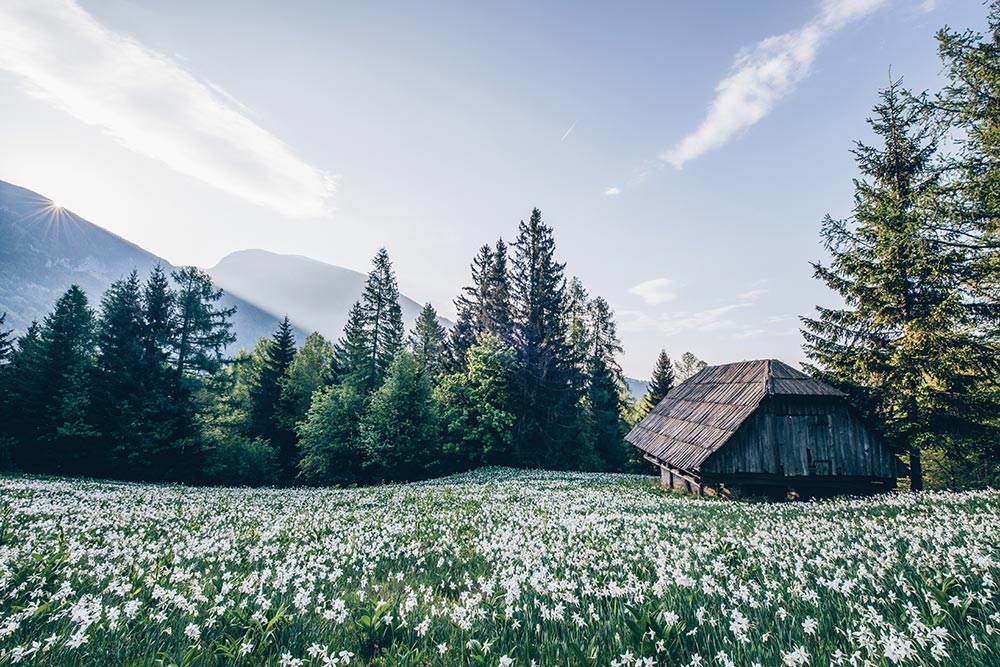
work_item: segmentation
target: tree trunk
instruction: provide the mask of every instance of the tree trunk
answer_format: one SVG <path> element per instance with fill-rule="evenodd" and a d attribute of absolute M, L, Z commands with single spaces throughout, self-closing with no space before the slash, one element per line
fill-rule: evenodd
<path fill-rule="evenodd" d="M 923 491 L 923 478 L 920 449 L 912 445 L 909 452 L 909 474 L 911 491 Z"/>

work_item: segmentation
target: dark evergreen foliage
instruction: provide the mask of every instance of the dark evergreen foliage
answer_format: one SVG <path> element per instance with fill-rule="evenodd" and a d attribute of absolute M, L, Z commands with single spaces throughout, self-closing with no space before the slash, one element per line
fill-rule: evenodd
<path fill-rule="evenodd" d="M 224 348 L 235 340 L 230 319 L 235 312 L 235 307 L 219 308 L 217 304 L 224 292 L 213 285 L 209 275 L 196 267 L 185 267 L 171 274 L 177 286 L 175 323 L 177 328 L 171 338 L 172 346 L 172 357 L 178 377 L 209 375 L 217 371 L 222 361 Z"/>
<path fill-rule="evenodd" d="M 353 307 L 346 326 L 343 347 L 348 380 L 361 394 L 370 394 L 379 388 L 384 381 L 389 367 L 396 355 L 403 348 L 403 328 L 397 281 L 386 249 L 382 247 L 373 260 L 373 267 L 368 276 L 361 299 Z"/>
<path fill-rule="evenodd" d="M 403 351 L 394 359 L 385 382 L 372 397 L 360 424 L 360 440 L 365 452 L 365 476 L 372 481 L 408 481 L 431 476 L 442 468 L 438 415 L 432 399 L 432 383 L 412 355 Z"/>
<path fill-rule="evenodd" d="M 648 390 L 641 402 L 640 408 L 642 417 L 657 406 L 674 386 L 675 378 L 673 363 L 665 350 L 661 350 L 656 362 Z"/>
<path fill-rule="evenodd" d="M 625 399 L 625 379 L 617 358 L 623 351 L 618 335 L 613 312 L 608 303 L 601 296 L 588 303 L 590 326 L 588 345 L 586 402 L 589 410 L 592 449 L 600 460 L 602 468 L 606 470 L 622 470 L 628 457 L 627 444 L 624 439 L 628 429 L 624 416 L 627 406 Z"/>
<path fill-rule="evenodd" d="M 408 339 L 408 346 L 417 363 L 430 378 L 435 378 L 444 371 L 450 357 L 446 331 L 439 321 L 437 313 L 431 304 L 427 302 L 421 311 L 414 328 L 411 332 Z"/>
<path fill-rule="evenodd" d="M 996 363 L 995 350 L 977 331 L 979 304 L 966 299 L 960 286 L 961 253 L 940 243 L 935 205 L 941 188 L 941 174 L 932 161 L 938 147 L 922 110 L 895 80 L 883 91 L 870 124 L 881 144 L 873 147 L 859 142 L 854 152 L 862 178 L 857 180 L 853 220 L 825 219 L 822 236 L 833 261 L 829 265 L 815 264 L 815 275 L 843 298 L 845 308 L 817 308 L 818 316 L 803 319 L 807 353 L 817 374 L 843 387 L 880 425 L 889 443 L 909 455 L 911 488 L 922 489 L 921 450 L 942 438 L 960 441 L 989 436 L 995 408 L 978 389 L 977 373 Z"/>
<path fill-rule="evenodd" d="M 144 424 L 147 396 L 146 384 L 148 373 L 145 363 L 147 358 L 145 317 L 142 300 L 142 287 L 137 273 L 133 271 L 128 278 L 114 282 L 102 299 L 100 317 L 98 321 L 96 379 L 94 386 L 94 403 L 95 421 L 102 436 L 103 451 L 101 465 L 105 466 L 113 460 L 126 462 L 123 475 L 134 477 L 133 462 L 144 457 L 140 450 L 145 443 Z"/>
<path fill-rule="evenodd" d="M 10 362 L 10 358 L 14 348 L 12 336 L 12 330 L 4 329 L 6 317 L 6 312 L 0 315 L 0 367 L 7 366 Z"/>
<path fill-rule="evenodd" d="M 451 370 L 456 371 L 463 370 L 468 351 L 482 333 L 492 333 L 508 344 L 513 343 L 513 326 L 511 308 L 511 291 L 506 243 L 500 238 L 494 247 L 483 245 L 471 265 L 472 284 L 464 288 L 462 293 L 455 301 L 458 318 L 451 332 Z"/>
<path fill-rule="evenodd" d="M 100 471 L 97 453 L 99 431 L 92 422 L 91 409 L 95 338 L 94 315 L 82 290 L 74 284 L 56 303 L 53 312 L 46 317 L 41 327 L 28 333 L 18 351 L 15 400 L 21 412 L 20 427 L 15 434 L 19 446 L 15 454 L 16 462 L 25 470 L 63 474 L 94 474 Z"/>
<path fill-rule="evenodd" d="M 564 266 L 555 259 L 555 243 L 552 228 L 543 224 L 540 210 L 534 209 L 528 222 L 520 222 L 512 260 L 511 281 L 511 296 L 515 344 L 523 370 L 519 383 L 515 435 L 524 465 L 535 467 L 575 468 L 581 463 L 578 410 L 579 391 L 572 381 L 574 376 L 574 360 L 567 329 Z"/>
<path fill-rule="evenodd" d="M 298 455 L 294 432 L 283 416 L 285 410 L 282 404 L 282 392 L 288 377 L 288 372 L 295 358 L 296 347 L 293 329 L 287 314 L 265 348 L 261 366 L 250 389 L 249 435 L 269 442 L 276 451 L 279 465 L 286 478 L 291 479 L 296 473 Z"/>

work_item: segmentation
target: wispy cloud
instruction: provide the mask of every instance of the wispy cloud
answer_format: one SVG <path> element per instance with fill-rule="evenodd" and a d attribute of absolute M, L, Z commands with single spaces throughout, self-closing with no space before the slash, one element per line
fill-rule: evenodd
<path fill-rule="evenodd" d="M 716 86 L 716 95 L 700 125 L 671 148 L 660 155 L 660 159 L 679 169 L 687 162 L 723 145 L 739 132 L 753 125 L 767 115 L 781 99 L 794 90 L 795 86 L 808 75 L 819 49 L 828 38 L 842 28 L 875 12 L 887 4 L 890 0 L 824 0 L 815 18 L 801 28 L 765 39 L 737 55 L 729 75 Z"/>
<path fill-rule="evenodd" d="M 173 170 L 195 178 L 229 194 L 295 218 L 326 215 L 334 181 L 330 174 L 303 161 L 284 143 L 252 120 L 246 107 L 215 86 L 192 75 L 174 59 L 146 47 L 130 37 L 108 29 L 71 0 L 5 0 L 0 3 L 0 68 L 16 75 L 32 95 L 90 125 L 97 126 L 128 149 L 161 162 Z"/>
<path fill-rule="evenodd" d="M 615 196 L 620 195 L 622 191 L 619 187 L 615 186 L 610 186 L 605 189 L 603 193 L 606 196 Z"/>
<path fill-rule="evenodd" d="M 566 131 L 560 140 L 560 143 L 564 142 L 573 131 L 576 127 L 577 121 L 574 121 L 570 127 Z"/>
<path fill-rule="evenodd" d="M 637 310 L 623 310 L 618 313 L 621 331 L 631 332 L 654 331 L 669 336 L 689 331 L 704 333 L 715 332 L 727 332 L 732 338 L 746 338 L 771 332 L 772 327 L 765 328 L 762 324 L 771 325 L 776 322 L 775 317 L 765 318 L 764 322 L 748 322 L 738 316 L 740 312 L 755 307 L 759 299 L 768 292 L 765 281 L 758 281 L 752 285 L 751 289 L 735 295 L 727 302 L 708 308 L 692 311 L 683 310 L 655 313 Z M 630 292 L 635 293 L 635 288 L 631 288 Z"/>
<path fill-rule="evenodd" d="M 650 305 L 657 305 L 665 303 L 675 299 L 677 295 L 676 291 L 678 286 L 677 282 L 668 278 L 657 278 L 640 283 L 628 289 L 629 293 L 637 296 Z"/>

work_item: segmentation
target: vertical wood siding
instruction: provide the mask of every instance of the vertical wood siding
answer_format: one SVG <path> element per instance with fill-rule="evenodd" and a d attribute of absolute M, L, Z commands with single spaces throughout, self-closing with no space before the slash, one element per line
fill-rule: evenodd
<path fill-rule="evenodd" d="M 847 476 L 852 477 L 895 478 L 898 472 L 895 458 L 876 438 L 868 426 L 851 410 L 842 398 L 773 396 L 765 400 L 754 414 L 746 420 L 732 438 L 703 464 L 702 473 L 723 474 L 767 474 L 791 477 L 824 477 Z"/>

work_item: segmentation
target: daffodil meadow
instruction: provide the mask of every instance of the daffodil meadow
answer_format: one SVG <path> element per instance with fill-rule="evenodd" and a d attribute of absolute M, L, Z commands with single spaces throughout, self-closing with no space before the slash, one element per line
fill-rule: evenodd
<path fill-rule="evenodd" d="M 927 493 L 809 503 L 772 504 L 701 500 L 671 496 L 644 478 L 616 475 L 527 472 L 492 469 L 427 483 L 356 489 L 255 490 L 119 484 L 15 477 L 0 479 L 0 665 L 269 665 L 287 667 L 350 665 L 611 665 L 1000 665 L 1000 618 L 996 580 L 1000 578 L 1000 492 Z"/>

